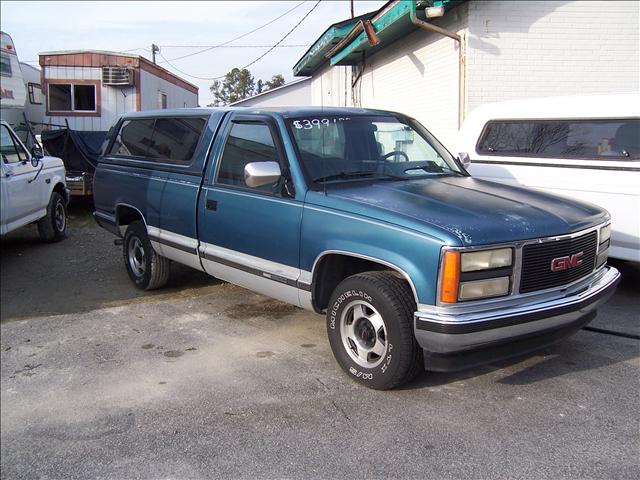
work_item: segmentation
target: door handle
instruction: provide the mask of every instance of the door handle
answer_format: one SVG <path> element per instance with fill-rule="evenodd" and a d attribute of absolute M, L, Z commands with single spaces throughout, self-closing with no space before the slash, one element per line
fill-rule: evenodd
<path fill-rule="evenodd" d="M 206 204 L 206 208 L 209 210 L 217 210 L 217 201 L 213 200 L 207 199 Z"/>

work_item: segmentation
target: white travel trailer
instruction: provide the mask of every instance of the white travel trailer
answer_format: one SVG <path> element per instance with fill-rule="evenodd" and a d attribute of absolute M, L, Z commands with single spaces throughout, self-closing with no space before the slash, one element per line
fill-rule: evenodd
<path fill-rule="evenodd" d="M 14 43 L 10 36 L 4 32 L 0 32 L 0 111 L 0 118 L 5 121 L 15 129 L 19 124 L 24 122 L 23 115 L 26 97 L 26 92 L 23 77 Z"/>
<path fill-rule="evenodd" d="M 531 187 L 596 204 L 608 210 L 612 216 L 612 228 L 610 257 L 640 262 L 640 94 L 621 94 L 542 98 L 509 101 L 483 105 L 470 113 L 458 134 L 456 151 L 463 159 L 467 154 L 471 162 L 468 168 L 472 176 L 498 182 Z"/>

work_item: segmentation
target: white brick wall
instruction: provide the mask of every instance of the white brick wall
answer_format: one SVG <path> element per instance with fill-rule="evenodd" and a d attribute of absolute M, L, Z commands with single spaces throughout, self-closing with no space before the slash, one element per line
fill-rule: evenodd
<path fill-rule="evenodd" d="M 312 77 L 312 105 L 335 106 L 352 106 L 396 111 L 410 115 L 422 123 L 446 145 L 451 145 L 458 128 L 458 47 L 457 42 L 447 37 L 419 29 L 394 43 L 366 60 L 365 70 L 354 91 L 350 88 L 352 79 L 351 67 L 326 67 Z M 462 5 L 442 19 L 436 19 L 434 23 L 449 30 L 462 32 L 467 25 L 466 6 Z"/>
<path fill-rule="evenodd" d="M 484 103 L 520 98 L 578 94 L 589 94 L 640 91 L 640 47 L 639 30 L 640 4 L 636 1 L 473 1 L 468 3 L 469 17 L 467 60 L 467 112 Z"/>
<path fill-rule="evenodd" d="M 469 1 L 432 22 L 449 30 L 466 34 L 466 113 L 484 103 L 523 98 L 578 94 L 591 94 L 640 91 L 640 3 L 635 1 Z M 458 124 L 458 46 L 452 39 L 418 29 L 368 59 L 364 75 L 356 90 L 356 106 L 394 110 L 413 115 L 449 147 L 454 142 Z M 312 77 L 312 105 L 353 106 L 351 87 L 351 67 L 326 67 Z"/>

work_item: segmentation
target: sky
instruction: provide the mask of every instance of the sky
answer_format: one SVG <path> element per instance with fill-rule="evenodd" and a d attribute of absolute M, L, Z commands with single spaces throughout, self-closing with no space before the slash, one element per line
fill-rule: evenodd
<path fill-rule="evenodd" d="M 161 47 L 156 62 L 199 87 L 199 104 L 203 106 L 213 102 L 213 96 L 209 90 L 213 77 L 222 76 L 234 67 L 243 67 L 259 57 L 289 32 L 316 5 L 316 0 L 265 1 L 165 2 L 55 2 L 30 2 L 1 0 L 0 5 L 0 29 L 12 37 L 20 61 L 37 66 L 38 53 L 61 50 L 96 50 L 123 51 L 151 58 L 150 46 L 153 42 Z M 350 1 L 323 0 L 303 22 L 281 43 L 292 47 L 276 48 L 249 68 L 255 79 L 269 80 L 275 74 L 281 73 L 287 82 L 294 80 L 292 72 L 293 66 L 315 40 L 332 24 L 350 17 Z M 176 58 L 225 42 L 259 27 L 292 9 L 293 10 L 278 20 L 254 33 L 231 43 L 234 47 L 218 48 L 185 58 Z M 386 1 L 356 1 L 354 5 L 355 15 L 379 9 Z"/>

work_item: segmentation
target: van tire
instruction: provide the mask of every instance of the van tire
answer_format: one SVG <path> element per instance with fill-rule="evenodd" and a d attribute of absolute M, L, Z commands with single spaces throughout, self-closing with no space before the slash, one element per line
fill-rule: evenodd
<path fill-rule="evenodd" d="M 372 389 L 385 390 L 395 388 L 415 378 L 423 368 L 423 353 L 415 338 L 413 328 L 413 315 L 416 309 L 416 303 L 408 283 L 391 272 L 375 271 L 357 274 L 347 278 L 338 285 L 332 294 L 327 311 L 327 330 L 330 344 L 336 360 L 349 377 Z"/>
<path fill-rule="evenodd" d="M 152 290 L 161 288 L 166 285 L 169 278 L 170 270 L 170 261 L 165 257 L 161 256 L 155 251 L 147 234 L 145 226 L 142 221 L 133 221 L 127 228 L 123 241 L 123 255 L 126 268 L 130 278 L 138 289 L 145 290 Z"/>
<path fill-rule="evenodd" d="M 54 191 L 51 195 L 49 203 L 46 210 L 46 215 L 37 222 L 39 235 L 42 240 L 50 243 L 60 241 L 67 237 L 67 213 L 65 201 L 59 193 Z"/>

